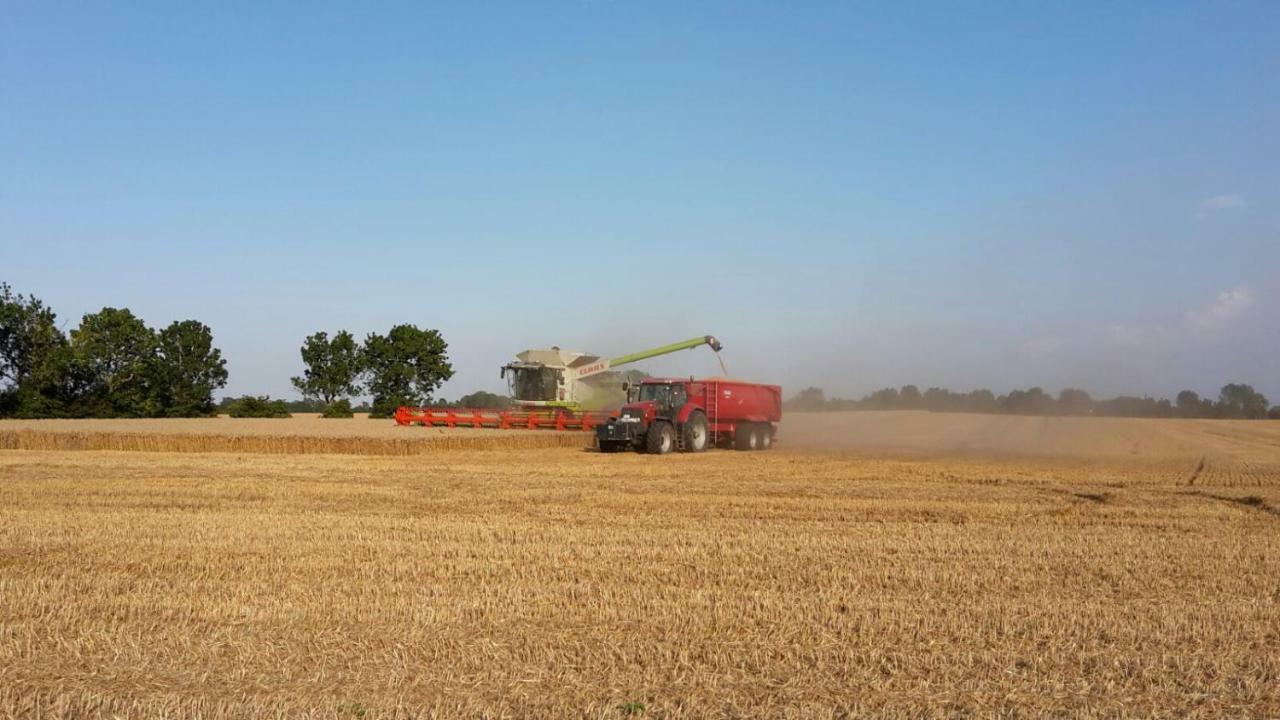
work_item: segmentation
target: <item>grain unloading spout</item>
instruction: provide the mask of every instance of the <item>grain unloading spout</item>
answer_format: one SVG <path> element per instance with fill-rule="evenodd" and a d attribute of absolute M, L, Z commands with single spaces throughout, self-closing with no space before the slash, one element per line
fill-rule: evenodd
<path fill-rule="evenodd" d="M 616 367 L 688 349 L 692 349 L 705 345 L 710 346 L 717 353 L 722 349 L 722 345 L 713 335 L 703 336 L 609 359 L 595 361 L 576 368 L 575 379 L 581 379 L 595 375 Z"/>

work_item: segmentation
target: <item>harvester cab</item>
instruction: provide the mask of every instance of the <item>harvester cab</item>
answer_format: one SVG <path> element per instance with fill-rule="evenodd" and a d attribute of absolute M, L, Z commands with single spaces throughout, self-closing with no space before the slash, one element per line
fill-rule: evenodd
<path fill-rule="evenodd" d="M 565 406 L 569 400 L 566 379 L 567 369 L 582 357 L 587 357 L 586 353 L 562 351 L 558 346 L 547 350 L 530 349 L 519 353 L 516 360 L 502 367 L 499 376 L 507 379 L 510 397 L 523 405 L 552 406 Z"/>

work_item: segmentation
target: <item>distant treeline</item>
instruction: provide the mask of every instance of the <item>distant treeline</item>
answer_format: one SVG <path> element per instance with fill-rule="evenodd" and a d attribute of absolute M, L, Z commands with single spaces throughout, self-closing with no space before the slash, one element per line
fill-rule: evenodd
<path fill-rule="evenodd" d="M 1055 396 L 1038 387 L 997 395 L 985 388 L 961 394 L 933 386 L 922 392 L 915 385 L 877 390 L 857 400 L 836 398 L 828 399 L 820 388 L 812 387 L 803 390 L 784 404 L 785 408 L 798 411 L 877 410 L 926 410 L 936 412 L 1001 413 L 1008 414 L 1171 418 L 1176 417 L 1193 418 L 1280 419 L 1280 406 L 1270 408 L 1267 398 L 1248 385 L 1232 383 L 1223 386 L 1217 399 L 1203 398 L 1196 392 L 1187 390 L 1178 393 L 1175 400 L 1148 397 L 1122 396 L 1097 401 L 1086 391 L 1074 388 L 1064 389 Z"/>
<path fill-rule="evenodd" d="M 71 417 L 186 417 L 215 415 L 219 410 L 241 417 L 286 417 L 292 412 L 320 411 L 327 417 L 349 417 L 354 412 L 363 411 L 386 418 L 399 406 L 431 403 L 433 391 L 454 374 L 446 353 L 447 344 L 437 331 L 401 323 L 384 335 L 370 332 L 360 344 L 345 330 L 330 339 L 323 331 L 306 338 L 301 350 L 305 373 L 291 381 L 306 399 L 298 403 L 253 396 L 225 398 L 215 406 L 214 392 L 226 386 L 228 375 L 221 351 L 214 347 L 211 329 L 196 320 L 179 321 L 161 329 L 150 328 L 127 308 L 107 308 L 83 316 L 79 327 L 66 334 L 59 328 L 54 311 L 34 296 L 15 293 L 7 283 L 0 283 L 0 417 L 46 418 Z M 372 399 L 369 405 L 352 407 L 349 397 L 367 392 Z"/>
<path fill-rule="evenodd" d="M 253 396 L 231 397 L 221 398 L 216 412 L 234 417 L 283 418 L 291 417 L 293 413 L 316 413 L 328 418 L 350 417 L 357 413 L 368 413 L 373 417 L 378 417 L 373 412 L 373 406 L 366 401 L 353 406 L 348 399 L 342 398 L 328 403 L 314 399 L 292 400 L 272 399 L 268 396 Z M 457 401 L 438 399 L 431 401 L 431 407 L 482 409 L 506 409 L 512 406 L 511 398 L 484 391 L 464 395 Z"/>

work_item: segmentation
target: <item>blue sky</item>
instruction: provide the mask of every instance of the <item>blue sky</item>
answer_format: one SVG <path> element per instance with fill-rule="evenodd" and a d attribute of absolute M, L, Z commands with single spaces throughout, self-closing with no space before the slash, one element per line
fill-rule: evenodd
<path fill-rule="evenodd" d="M 213 5 L 0 2 L 0 278 L 51 303 L 69 327 L 102 305 L 128 306 L 155 326 L 192 317 L 209 323 L 230 364 L 229 392 L 288 396 L 302 338 L 314 330 L 384 331 L 398 321 L 439 328 L 449 342 L 457 374 L 443 395 L 502 388 L 496 368 L 524 347 L 556 344 L 610 355 L 710 332 L 722 337 L 731 374 L 848 396 L 904 382 L 953 388 L 1081 385 L 1095 394 L 1213 392 L 1226 381 L 1249 381 L 1280 403 L 1280 47 L 1277 3 L 671 3 L 614 1 L 427 4 L 226 3 Z M 709 353 L 693 351 L 646 366 L 655 373 L 719 372 Z"/>

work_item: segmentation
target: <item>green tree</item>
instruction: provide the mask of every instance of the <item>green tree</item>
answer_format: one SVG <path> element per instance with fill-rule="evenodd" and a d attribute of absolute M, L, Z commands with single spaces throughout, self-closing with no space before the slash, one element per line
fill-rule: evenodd
<path fill-rule="evenodd" d="M 0 283 L 0 389 L 13 389 L 32 373 L 43 355 L 66 340 L 55 324 L 56 314 L 37 298 L 14 293 L 8 283 Z"/>
<path fill-rule="evenodd" d="M 37 298 L 14 293 L 8 283 L 0 283 L 0 416 L 48 417 L 64 415 L 66 402 L 66 366 L 69 361 L 66 336 L 56 327 L 56 314 Z"/>
<path fill-rule="evenodd" d="M 354 413 L 349 399 L 345 398 L 341 398 L 325 406 L 321 414 L 322 418 L 334 419 L 349 418 L 353 417 Z"/>
<path fill-rule="evenodd" d="M 1258 419 L 1265 418 L 1269 407 L 1269 402 L 1265 396 L 1253 389 L 1250 385 L 1233 383 L 1223 386 L 1220 392 L 1218 406 L 1224 417 L 1235 418 Z"/>
<path fill-rule="evenodd" d="M 213 392 L 225 386 L 228 375 L 220 350 L 214 347 L 211 330 L 199 321 L 189 320 L 173 323 L 159 332 L 157 338 L 157 352 L 152 361 L 150 383 L 158 413 L 171 417 L 190 417 L 214 414 L 216 410 L 213 400 Z"/>
<path fill-rule="evenodd" d="M 1093 411 L 1094 402 L 1088 392 L 1075 388 L 1067 388 L 1060 391 L 1057 401 L 1058 411 L 1064 415 L 1088 415 Z"/>
<path fill-rule="evenodd" d="M 76 401 L 78 414 L 102 417 L 143 417 L 157 414 L 159 407 L 150 385 L 158 343 L 156 334 L 128 310 L 108 307 L 97 313 L 85 315 L 79 328 L 71 332 L 72 371 L 83 376 L 83 389 Z"/>
<path fill-rule="evenodd" d="M 809 387 L 802 390 L 793 397 L 786 405 L 788 409 L 799 411 L 811 411 L 824 409 L 826 405 L 825 393 L 822 389 L 815 387 Z"/>
<path fill-rule="evenodd" d="M 898 407 L 902 409 L 911 410 L 920 409 L 923 405 L 923 398 L 921 393 L 916 385 L 905 385 L 900 390 L 898 396 Z"/>
<path fill-rule="evenodd" d="M 1191 418 L 1200 417 L 1203 410 L 1203 406 L 1201 398 L 1196 392 L 1189 390 L 1183 390 L 1178 393 L 1175 399 L 1175 405 L 1179 416 L 1186 418 Z"/>
<path fill-rule="evenodd" d="M 509 397 L 485 391 L 478 391 L 463 396 L 457 401 L 457 406 L 463 408 L 506 410 L 513 403 Z"/>
<path fill-rule="evenodd" d="M 291 414 L 284 400 L 272 400 L 267 396 L 251 396 L 247 395 L 227 403 L 227 411 L 231 418 L 290 418 Z"/>
<path fill-rule="evenodd" d="M 326 332 L 318 332 L 306 338 L 300 351 L 305 367 L 303 375 L 292 379 L 292 384 L 307 398 L 317 398 L 328 405 L 340 398 L 358 394 L 361 389 L 358 381 L 362 368 L 362 353 L 351 333 L 344 330 L 339 332 L 330 341 Z"/>
<path fill-rule="evenodd" d="M 990 389 L 980 389 L 969 392 L 965 399 L 965 407 L 967 411 L 981 413 L 994 413 L 999 411 L 999 405 L 995 395 Z"/>
<path fill-rule="evenodd" d="M 447 356 L 447 343 L 436 330 L 424 330 L 408 324 L 394 326 L 387 335 L 369 334 L 365 340 L 363 356 L 367 389 L 373 397 L 371 417 L 390 417 L 400 405 L 421 405 L 430 401 L 433 392 L 454 374 Z"/>

